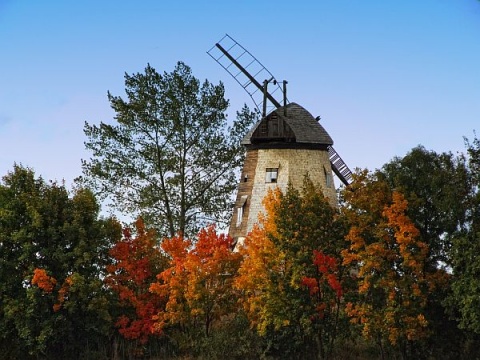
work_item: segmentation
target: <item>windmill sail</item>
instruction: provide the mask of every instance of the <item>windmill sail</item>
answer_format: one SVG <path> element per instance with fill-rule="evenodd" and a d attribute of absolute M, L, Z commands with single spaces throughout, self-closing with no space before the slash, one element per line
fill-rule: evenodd
<path fill-rule="evenodd" d="M 328 149 L 329 155 L 329 159 L 331 163 L 332 169 L 339 179 L 341 180 L 343 184 L 348 185 L 352 182 L 352 173 L 351 171 L 340 156 L 332 146 L 329 146 Z"/>
<path fill-rule="evenodd" d="M 264 98 L 263 89 L 263 81 L 266 80 L 270 83 L 267 97 L 270 102 L 267 106 L 267 110 L 270 111 L 281 106 L 283 99 L 283 92 L 279 82 L 275 78 L 253 55 L 247 50 L 227 34 L 223 38 L 210 49 L 207 53 L 229 73 L 246 91 L 249 94 L 258 110 L 262 112 Z"/>
<path fill-rule="evenodd" d="M 258 110 L 262 112 L 265 99 L 269 100 L 270 104 L 266 104 L 267 110 L 271 111 L 281 106 L 282 101 L 284 101 L 284 94 L 280 84 L 272 74 L 247 50 L 227 34 L 223 38 L 210 49 L 207 53 L 229 73 L 246 91 L 250 96 Z M 328 146 L 329 158 L 333 171 L 344 185 L 348 185 L 351 181 L 352 173 L 340 156 L 332 146 Z M 268 88 L 268 92 L 264 94 L 264 88 L 263 83 L 265 80 L 272 85 Z"/>

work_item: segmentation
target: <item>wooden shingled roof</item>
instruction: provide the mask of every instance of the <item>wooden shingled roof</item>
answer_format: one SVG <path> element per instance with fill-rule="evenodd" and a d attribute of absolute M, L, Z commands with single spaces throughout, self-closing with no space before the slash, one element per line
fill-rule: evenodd
<path fill-rule="evenodd" d="M 273 111 L 264 118 L 257 122 L 242 140 L 242 145 L 252 145 L 251 138 L 253 134 L 263 121 L 274 113 L 290 127 L 295 136 L 295 143 L 300 144 L 313 144 L 329 146 L 333 144 L 333 140 L 320 123 L 313 117 L 311 113 L 301 106 L 295 103 L 291 103 L 286 106 L 287 116 L 284 115 L 284 107 L 280 107 Z"/>

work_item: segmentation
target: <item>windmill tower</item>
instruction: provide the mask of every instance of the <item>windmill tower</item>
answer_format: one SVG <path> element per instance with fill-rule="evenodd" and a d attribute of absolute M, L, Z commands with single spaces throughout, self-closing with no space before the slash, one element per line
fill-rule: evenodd
<path fill-rule="evenodd" d="M 278 187 L 284 192 L 290 182 L 295 188 L 300 188 L 307 173 L 313 182 L 320 186 L 332 205 L 338 204 L 333 179 L 333 172 L 347 186 L 353 174 L 333 148 L 333 140 L 319 122 L 319 117 L 315 118 L 305 109 L 296 103 L 289 103 L 286 96 L 286 81 L 282 82 L 282 87 L 268 70 L 249 52 L 229 36 L 226 35 L 207 52 L 213 58 L 244 88 L 262 113 L 262 117 L 247 134 L 242 141 L 246 149 L 246 156 L 238 188 L 234 211 L 228 234 L 241 243 L 257 221 L 259 212 L 263 210 L 262 200 L 271 188 Z M 269 91 L 269 85 L 274 90 Z"/>

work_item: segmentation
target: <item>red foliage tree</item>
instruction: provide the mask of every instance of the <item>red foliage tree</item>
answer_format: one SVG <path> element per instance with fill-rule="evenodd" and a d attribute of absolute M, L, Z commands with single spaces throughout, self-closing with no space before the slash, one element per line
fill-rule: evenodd
<path fill-rule="evenodd" d="M 163 298 L 149 291 L 150 284 L 155 280 L 156 275 L 164 269 L 165 259 L 160 250 L 156 245 L 156 236 L 154 231 L 146 229 L 142 220 L 138 219 L 135 224 L 135 237 L 129 229 L 124 229 L 122 241 L 118 242 L 111 250 L 110 254 L 115 261 L 107 267 L 108 274 L 105 280 L 106 284 L 119 296 L 120 303 L 125 312 L 118 318 L 116 325 L 123 336 L 128 339 L 137 339 L 142 343 L 146 343 L 149 337 L 153 334 L 154 316 L 164 308 L 165 302 Z"/>

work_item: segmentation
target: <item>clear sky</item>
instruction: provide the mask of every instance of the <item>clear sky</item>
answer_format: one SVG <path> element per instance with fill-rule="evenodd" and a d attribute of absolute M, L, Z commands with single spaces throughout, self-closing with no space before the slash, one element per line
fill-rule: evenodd
<path fill-rule="evenodd" d="M 43 1 L 0 0 L 0 176 L 12 169 L 15 162 L 31 167 L 46 179 L 65 180 L 68 187 L 81 172 L 81 159 L 89 156 L 84 147 L 83 124 L 111 121 L 113 114 L 106 97 L 108 89 L 115 95 L 124 95 L 124 73 L 142 72 L 148 62 L 160 72 L 172 71 L 177 61 L 183 61 L 191 67 L 196 78 L 225 83 L 227 97 L 231 100 L 230 119 L 244 103 L 254 107 L 248 95 L 206 52 L 227 33 L 245 47 L 280 80 L 288 80 L 288 98 L 303 106 L 315 116 L 321 115 L 322 123 L 334 140 L 336 149 L 351 168 L 378 168 L 396 156 L 402 156 L 419 143 L 434 151 L 464 152 L 463 135 L 473 139 L 474 128 L 480 136 L 480 0 L 382 0 L 232 1 L 224 0 L 194 1 L 47 0 Z"/>

